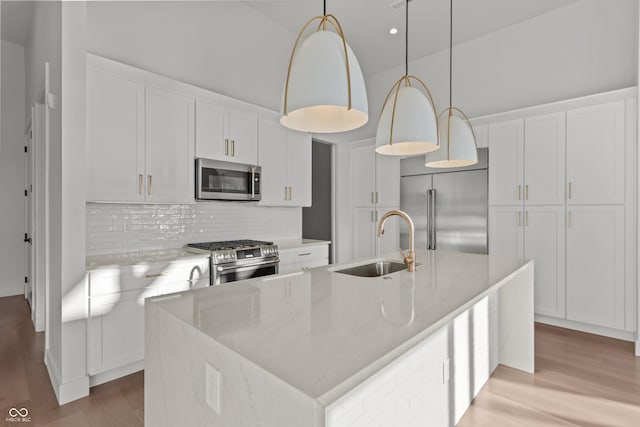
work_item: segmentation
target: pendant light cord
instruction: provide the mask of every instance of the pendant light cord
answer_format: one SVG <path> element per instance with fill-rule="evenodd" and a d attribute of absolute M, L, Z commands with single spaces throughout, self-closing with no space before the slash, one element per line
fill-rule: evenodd
<path fill-rule="evenodd" d="M 450 110 L 452 107 L 452 52 L 453 44 L 452 40 L 453 34 L 453 0 L 450 0 L 450 62 L 450 92 L 449 96 L 450 104 Z"/>
<path fill-rule="evenodd" d="M 326 16 L 326 0 L 323 0 L 323 16 Z"/>
<path fill-rule="evenodd" d="M 409 33 L 408 26 L 408 10 L 409 0 L 406 0 L 405 15 L 405 76 L 408 76 L 408 31 Z"/>

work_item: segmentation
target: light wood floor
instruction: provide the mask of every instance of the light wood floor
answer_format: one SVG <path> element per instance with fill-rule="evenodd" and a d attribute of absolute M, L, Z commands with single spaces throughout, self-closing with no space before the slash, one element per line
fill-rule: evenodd
<path fill-rule="evenodd" d="M 640 359 L 634 356 L 632 343 L 537 324 L 536 329 L 536 373 L 532 376 L 500 365 L 458 425 L 467 427 L 550 426 L 640 427 Z M 43 361 L 44 334 L 34 333 L 29 317 L 29 310 L 23 296 L 0 298 L 0 425 L 4 427 L 9 407 L 27 407 L 33 420 L 31 424 L 6 423 L 7 426 L 27 425 L 56 427 L 105 426 L 143 426 L 143 374 L 139 373 L 93 388 L 90 396 L 60 407 L 57 404 Z"/>

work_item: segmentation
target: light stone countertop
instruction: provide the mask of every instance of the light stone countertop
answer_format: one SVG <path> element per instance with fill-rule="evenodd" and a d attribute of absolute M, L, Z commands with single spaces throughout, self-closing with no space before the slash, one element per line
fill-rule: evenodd
<path fill-rule="evenodd" d="M 418 266 L 415 273 L 400 271 L 384 277 L 370 278 L 356 277 L 333 271 L 371 261 L 320 267 L 302 272 L 252 279 L 219 286 L 193 290 L 172 296 L 152 298 L 148 300 L 197 330 L 326 406 L 333 402 L 506 282 L 529 262 L 493 256 L 422 250 L 417 252 Z M 381 259 L 402 260 L 397 252 Z"/>
<path fill-rule="evenodd" d="M 89 256 L 86 259 L 86 268 L 89 272 L 91 270 L 108 269 L 122 267 L 128 267 L 143 264 L 166 263 L 183 260 L 192 259 L 205 259 L 210 256 L 207 254 L 192 253 L 180 248 L 178 249 L 152 251 L 144 251 L 118 254 Z"/>
<path fill-rule="evenodd" d="M 307 246 L 323 245 L 327 244 L 331 244 L 331 241 L 310 239 L 291 239 L 287 240 L 277 240 L 273 242 L 278 246 L 279 250 L 283 250 L 299 248 Z"/>

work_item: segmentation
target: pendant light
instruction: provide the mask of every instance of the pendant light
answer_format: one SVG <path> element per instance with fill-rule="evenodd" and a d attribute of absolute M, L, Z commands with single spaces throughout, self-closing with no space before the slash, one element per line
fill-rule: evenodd
<path fill-rule="evenodd" d="M 408 14 L 409 0 L 405 1 L 405 73 L 390 89 L 384 102 L 376 133 L 376 152 L 383 155 L 398 156 L 410 156 L 424 154 L 438 149 L 438 124 L 433 100 L 429 90 L 422 80 L 408 73 Z M 412 85 L 412 81 L 418 85 Z"/>
<path fill-rule="evenodd" d="M 450 80 L 449 107 L 442 111 L 438 117 L 440 131 L 439 140 L 441 148 L 438 152 L 425 156 L 425 166 L 435 168 L 448 168 L 469 166 L 478 163 L 477 146 L 472 126 L 467 116 L 458 108 L 452 106 L 452 85 L 453 19 L 453 0 L 450 0 L 450 59 L 449 68 Z"/>
<path fill-rule="evenodd" d="M 336 17 L 326 13 L 326 0 L 323 1 L 323 15 L 313 17 L 303 26 L 296 39 L 289 62 L 283 97 L 283 110 L 280 122 L 283 126 L 295 130 L 316 133 L 329 133 L 349 131 L 364 126 L 368 120 L 368 104 L 364 78 L 357 59 L 347 43 L 341 26 Z M 319 21 L 315 32 L 300 43 L 303 33 L 315 21 Z"/>

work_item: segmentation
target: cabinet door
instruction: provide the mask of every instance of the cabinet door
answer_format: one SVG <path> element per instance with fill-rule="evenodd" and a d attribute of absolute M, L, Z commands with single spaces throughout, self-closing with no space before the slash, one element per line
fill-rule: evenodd
<path fill-rule="evenodd" d="M 525 161 L 524 198 L 527 203 L 553 205 L 564 204 L 565 188 L 565 112 L 525 118 L 525 148 L 524 155 Z"/>
<path fill-rule="evenodd" d="M 489 145 L 489 125 L 472 125 L 475 138 L 476 138 L 476 144 L 478 148 L 487 148 Z"/>
<path fill-rule="evenodd" d="M 312 203 L 312 143 L 310 134 L 292 131 L 288 131 L 288 181 L 290 188 L 290 199 L 289 204 L 295 206 L 304 206 L 309 207 Z"/>
<path fill-rule="evenodd" d="M 567 184 L 571 186 L 568 196 L 568 204 L 619 204 L 624 203 L 624 187 L 625 165 L 624 161 L 625 139 L 625 105 L 623 100 L 616 102 L 576 109 L 567 110 Z"/>
<path fill-rule="evenodd" d="M 399 206 L 393 206 L 389 207 L 379 207 L 376 213 L 374 227 L 374 238 L 376 242 L 376 255 L 380 256 L 387 254 L 394 253 L 394 255 L 399 255 L 398 252 L 400 249 L 400 227 L 401 223 L 405 223 L 404 220 L 396 216 L 390 218 L 385 222 L 384 233 L 381 238 L 377 238 L 377 228 L 381 216 L 388 211 L 396 209 L 399 209 Z M 408 250 L 409 247 L 401 249 Z"/>
<path fill-rule="evenodd" d="M 198 100 L 196 104 L 195 137 L 195 152 L 197 157 L 220 160 L 227 160 L 230 147 L 225 131 L 226 111 L 222 108 L 215 105 Z"/>
<path fill-rule="evenodd" d="M 144 360 L 144 299 L 158 294 L 155 286 L 143 289 L 113 294 L 89 299 L 90 316 L 88 326 L 88 353 L 89 373 L 92 375 L 139 361 Z"/>
<path fill-rule="evenodd" d="M 235 162 L 253 165 L 257 163 L 257 116 L 254 114 L 247 114 L 231 111 L 228 114 L 229 159 L 228 160 Z"/>
<path fill-rule="evenodd" d="M 288 205 L 287 196 L 288 176 L 287 169 L 287 130 L 277 122 L 260 119 L 259 128 L 259 164 L 261 167 L 261 196 L 260 205 L 269 206 L 284 206 Z"/>
<path fill-rule="evenodd" d="M 522 200 L 524 161 L 524 125 L 523 120 L 510 121 L 491 124 L 489 130 L 489 205 L 512 205 L 517 204 Z"/>
<path fill-rule="evenodd" d="M 569 206 L 567 222 L 567 305 L 567 319 L 606 327 L 624 329 L 624 206 Z"/>
<path fill-rule="evenodd" d="M 509 206 L 505 207 L 489 207 L 489 254 L 494 255 L 512 257 L 523 258 L 523 211 L 521 206 Z"/>
<path fill-rule="evenodd" d="M 118 78 L 90 69 L 87 73 L 87 173 L 88 180 L 87 201 L 141 202 L 145 200 L 144 185 L 140 186 L 140 176 L 144 176 L 144 86 L 127 80 Z"/>
<path fill-rule="evenodd" d="M 387 156 L 375 154 L 375 190 L 376 194 L 374 198 L 376 203 L 383 206 L 400 206 L 400 159 L 393 156 Z"/>
<path fill-rule="evenodd" d="M 185 203 L 194 202 L 194 100 L 182 96 L 153 88 L 147 87 L 146 92 L 146 147 L 147 201 L 169 203 Z"/>
<path fill-rule="evenodd" d="M 375 152 L 373 146 L 360 147 L 352 148 L 350 152 L 350 178 L 352 206 L 357 207 L 362 207 L 373 206 L 375 202 L 374 194 L 375 188 Z"/>
<path fill-rule="evenodd" d="M 353 259 L 356 260 L 370 258 L 374 256 L 375 244 L 375 211 L 371 208 L 354 208 L 352 215 L 352 243 Z"/>
<path fill-rule="evenodd" d="M 535 313 L 544 315 L 565 318 L 565 252 L 564 237 L 565 223 L 564 206 L 527 206 L 525 210 L 524 231 L 524 258 L 534 259 L 535 295 Z"/>

